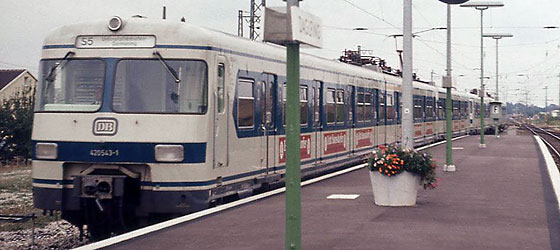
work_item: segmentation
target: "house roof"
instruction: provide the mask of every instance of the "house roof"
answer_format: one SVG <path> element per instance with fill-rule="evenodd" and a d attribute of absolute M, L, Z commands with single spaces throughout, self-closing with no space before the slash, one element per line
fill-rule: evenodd
<path fill-rule="evenodd" d="M 23 69 L 0 69 L 0 90 L 2 89 L 8 84 L 16 78 L 21 74 L 27 70 Z"/>

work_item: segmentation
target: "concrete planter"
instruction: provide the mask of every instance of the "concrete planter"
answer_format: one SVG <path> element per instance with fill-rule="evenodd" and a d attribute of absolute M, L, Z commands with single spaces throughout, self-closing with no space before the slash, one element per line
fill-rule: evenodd
<path fill-rule="evenodd" d="M 420 177 L 405 171 L 397 175 L 389 177 L 381 174 L 375 171 L 370 171 L 370 180 L 371 180 L 375 204 L 379 206 L 413 206 L 416 204 L 417 192 L 420 182 Z"/>

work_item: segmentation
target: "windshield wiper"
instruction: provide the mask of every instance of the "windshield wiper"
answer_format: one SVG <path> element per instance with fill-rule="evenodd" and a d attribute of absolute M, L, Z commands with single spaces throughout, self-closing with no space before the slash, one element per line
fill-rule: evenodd
<path fill-rule="evenodd" d="M 55 73 L 58 67 L 71 56 L 73 56 L 75 53 L 72 51 L 68 51 L 64 57 L 52 66 L 49 72 L 49 73 L 45 79 L 49 82 L 53 82 L 56 78 L 56 74 Z"/>
<path fill-rule="evenodd" d="M 158 57 L 159 60 L 165 68 L 168 73 L 174 78 L 176 83 L 180 83 L 181 81 L 181 80 L 176 71 L 166 63 L 165 59 L 162 56 L 158 51 L 155 51 L 153 54 Z"/>

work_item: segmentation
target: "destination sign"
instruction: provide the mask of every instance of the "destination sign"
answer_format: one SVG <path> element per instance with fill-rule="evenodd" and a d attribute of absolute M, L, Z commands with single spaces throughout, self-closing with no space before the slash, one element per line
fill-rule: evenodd
<path fill-rule="evenodd" d="M 155 47 L 156 41 L 155 36 L 151 35 L 95 35 L 87 36 L 83 35 L 77 37 L 75 43 L 75 48 L 151 48 Z"/>

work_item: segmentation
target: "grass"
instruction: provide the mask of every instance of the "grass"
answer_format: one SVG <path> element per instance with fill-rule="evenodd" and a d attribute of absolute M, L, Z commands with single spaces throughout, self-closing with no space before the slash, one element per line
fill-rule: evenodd
<path fill-rule="evenodd" d="M 42 216 L 42 210 L 33 207 L 32 190 L 32 183 L 31 170 L 30 166 L 12 166 L 8 167 L 0 167 L 0 214 L 21 215 L 28 215 L 33 213 L 37 215 L 35 222 L 35 227 L 41 227 L 53 221 L 61 220 L 56 216 Z M 28 229 L 32 228 L 32 222 L 29 220 L 25 222 L 15 222 L 0 221 L 0 232 L 5 231 L 14 231 Z"/>

